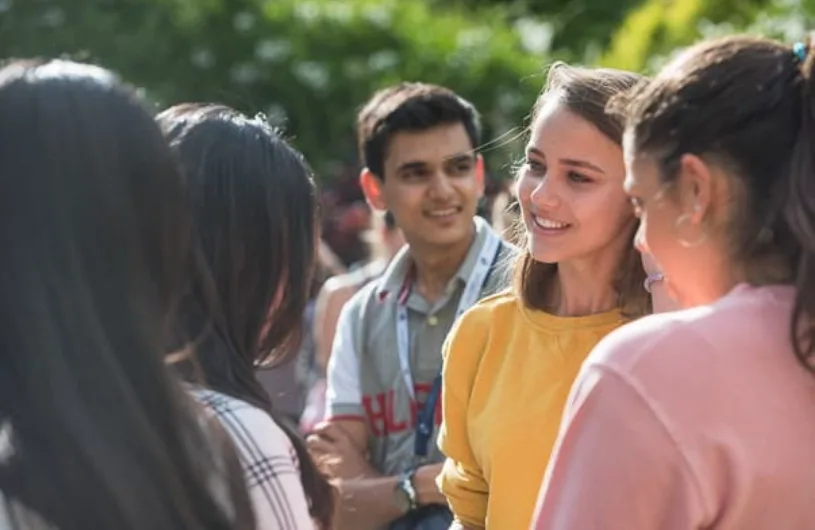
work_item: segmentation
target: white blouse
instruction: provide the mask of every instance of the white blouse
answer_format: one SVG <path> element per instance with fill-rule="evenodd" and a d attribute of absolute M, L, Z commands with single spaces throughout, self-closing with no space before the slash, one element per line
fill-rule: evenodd
<path fill-rule="evenodd" d="M 309 507 L 300 479 L 298 459 L 290 440 L 285 433 L 265 411 L 241 400 L 208 389 L 194 388 L 191 393 L 211 413 L 217 418 L 233 440 L 243 467 L 248 489 L 255 513 L 257 530 L 315 530 L 315 524 L 309 514 Z"/>

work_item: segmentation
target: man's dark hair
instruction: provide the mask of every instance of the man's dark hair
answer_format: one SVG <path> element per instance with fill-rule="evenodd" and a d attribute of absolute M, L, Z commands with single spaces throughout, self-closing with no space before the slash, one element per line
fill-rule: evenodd
<path fill-rule="evenodd" d="M 461 123 L 466 131 L 474 149 L 479 145 L 481 129 L 478 112 L 473 105 L 449 89 L 435 85 L 420 83 L 402 83 L 379 91 L 363 106 L 358 116 L 357 123 L 357 130 L 359 153 L 362 163 L 380 179 L 384 179 L 384 162 L 389 141 L 393 135 L 401 131 L 423 131 L 441 125 Z"/>

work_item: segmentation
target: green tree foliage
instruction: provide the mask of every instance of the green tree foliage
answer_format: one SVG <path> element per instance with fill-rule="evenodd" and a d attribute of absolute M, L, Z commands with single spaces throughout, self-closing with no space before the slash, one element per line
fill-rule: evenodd
<path fill-rule="evenodd" d="M 496 138 L 522 123 L 541 87 L 545 57 L 531 53 L 516 30 L 498 23 L 504 15 L 499 6 L 474 9 L 434 6 L 426 1 L 411 0 L 0 0 L 0 43 L 4 56 L 67 55 L 95 60 L 120 72 L 125 78 L 140 85 L 161 106 L 181 101 L 221 101 L 251 113 L 261 111 L 280 124 L 319 170 L 325 170 L 336 161 L 355 161 L 354 117 L 357 109 L 375 89 L 403 80 L 420 80 L 447 85 L 473 101 L 483 113 L 489 137 Z M 493 156 L 493 167 L 502 167 L 505 157 Z"/>
<path fill-rule="evenodd" d="M 741 31 L 789 39 L 801 39 L 812 24 L 815 11 L 815 0 L 432 0 L 439 4 L 453 4 L 470 9 L 478 9 L 484 6 L 500 6 L 510 22 L 515 23 L 532 18 L 549 26 L 548 49 L 562 57 L 637 70 L 652 69 L 657 66 L 673 51 L 703 38 Z"/>
<path fill-rule="evenodd" d="M 764 13 L 778 6 L 767 0 L 647 0 L 631 12 L 612 37 L 610 46 L 600 59 L 600 64 L 637 71 L 651 71 L 663 63 L 666 58 L 680 49 L 705 37 L 747 29 Z"/>
<path fill-rule="evenodd" d="M 775 0 L 763 4 L 756 10 L 753 17 L 747 21 L 739 21 L 725 20 L 721 22 L 703 24 L 701 28 L 704 37 L 720 36 L 738 31 L 775 38 L 790 43 L 806 39 L 815 22 L 815 0 Z"/>
<path fill-rule="evenodd" d="M 552 51 L 563 57 L 580 59 L 589 51 L 605 47 L 614 31 L 624 19 L 629 10 L 641 3 L 641 0 L 433 0 L 439 5 L 452 3 L 469 9 L 480 9 L 486 6 L 500 6 L 509 24 L 532 19 L 549 27 L 547 40 Z"/>

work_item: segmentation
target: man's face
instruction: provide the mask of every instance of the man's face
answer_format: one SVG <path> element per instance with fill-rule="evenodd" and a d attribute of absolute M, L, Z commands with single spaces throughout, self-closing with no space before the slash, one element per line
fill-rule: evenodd
<path fill-rule="evenodd" d="M 372 201 L 375 207 L 390 210 L 409 244 L 443 247 L 470 237 L 478 201 L 483 193 L 483 166 L 480 158 L 474 152 L 469 136 L 461 123 L 441 125 L 421 132 L 398 132 L 390 138 L 384 162 L 384 180 L 375 179 L 375 186 L 379 186 L 380 202 Z"/>

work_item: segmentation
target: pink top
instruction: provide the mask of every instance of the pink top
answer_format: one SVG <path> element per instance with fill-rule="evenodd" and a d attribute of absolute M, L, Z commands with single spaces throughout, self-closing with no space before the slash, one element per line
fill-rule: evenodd
<path fill-rule="evenodd" d="M 555 451 L 548 469 L 533 525 L 537 530 L 688 530 L 695 529 L 740 530 L 815 530 L 815 376 L 804 369 L 795 358 L 788 338 L 794 289 L 780 286 L 757 288 L 741 285 L 713 305 L 677 312 L 650 316 L 611 332 L 593 351 L 585 363 L 569 398 Z"/>

